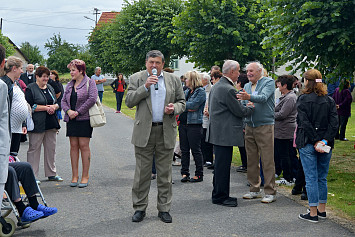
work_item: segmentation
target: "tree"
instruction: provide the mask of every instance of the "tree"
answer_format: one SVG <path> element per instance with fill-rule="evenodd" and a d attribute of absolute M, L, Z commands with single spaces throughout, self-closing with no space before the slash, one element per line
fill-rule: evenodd
<path fill-rule="evenodd" d="M 61 38 L 60 34 L 56 35 L 55 34 L 45 43 L 45 47 L 48 51 L 48 55 L 49 57 L 47 60 L 47 65 L 50 69 L 54 69 L 61 73 L 65 73 L 68 72 L 67 66 L 71 60 L 75 59 L 78 54 L 79 50 L 80 47 L 76 45 L 69 43 Z"/>
<path fill-rule="evenodd" d="M 159 50 L 164 54 L 166 63 L 169 63 L 170 58 L 177 50 L 177 46 L 172 45 L 170 39 L 167 38 L 168 34 L 173 32 L 173 27 L 171 20 L 175 15 L 179 14 L 182 8 L 182 4 L 181 0 L 141 0 L 125 1 L 123 9 L 114 21 L 106 26 L 94 30 L 90 37 L 89 45 L 94 52 L 95 57 L 103 60 L 101 61 L 113 68 L 113 72 L 122 72 L 127 75 L 143 69 L 145 64 L 145 54 L 149 51 L 155 49 Z"/>
<path fill-rule="evenodd" d="M 38 63 L 39 65 L 43 65 L 45 61 L 43 56 L 40 51 L 38 46 L 33 46 L 28 42 L 22 42 L 20 46 L 20 50 L 24 53 L 29 60 L 29 63 L 34 64 Z"/>
<path fill-rule="evenodd" d="M 183 51 L 179 56 L 185 55 L 189 57 L 189 61 L 195 62 L 195 66 L 198 66 L 207 69 L 214 65 L 222 66 L 225 59 L 233 59 L 238 61 L 243 64 L 249 61 L 258 60 L 265 65 L 268 65 L 272 58 L 269 52 L 263 49 L 260 43 L 263 37 L 260 33 L 261 25 L 256 24 L 260 8 L 260 0 L 223 0 L 219 1 L 211 0 L 190 0 L 185 2 L 185 8 L 179 15 L 173 18 L 174 32 L 170 35 L 173 43 L 182 47 Z"/>
<path fill-rule="evenodd" d="M 304 71 L 310 67 L 314 67 L 319 70 L 330 80 L 336 80 L 341 76 L 350 78 L 355 69 L 355 1 L 350 1 L 336 0 L 310 1 L 302 0 L 298 1 L 288 0 L 266 0 L 264 4 L 267 10 L 264 15 L 261 21 L 265 26 L 266 32 L 268 36 L 264 38 L 263 42 L 264 46 L 273 49 L 273 55 L 278 57 L 278 66 L 288 62 L 293 64 L 288 69 L 295 71 L 299 69 Z"/>
<path fill-rule="evenodd" d="M 97 66 L 96 64 L 96 60 L 94 56 L 91 53 L 88 46 L 80 46 L 76 58 L 80 59 L 84 61 L 86 65 L 86 72 L 89 77 L 94 74 L 95 68 Z M 105 72 L 104 69 L 103 72 Z"/>
<path fill-rule="evenodd" d="M 6 51 L 6 57 L 13 55 L 15 52 L 14 46 L 13 45 L 9 43 L 9 41 L 8 37 L 7 37 L 3 35 L 2 34 L 0 30 L 0 44 L 1 44 L 5 47 Z"/>

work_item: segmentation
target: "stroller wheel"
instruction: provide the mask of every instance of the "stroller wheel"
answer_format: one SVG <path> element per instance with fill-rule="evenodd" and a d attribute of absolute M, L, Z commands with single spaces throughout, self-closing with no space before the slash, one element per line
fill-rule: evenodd
<path fill-rule="evenodd" d="M 1 233 L 0 231 L 0 236 L 3 237 L 9 237 L 13 235 L 15 231 L 15 223 L 12 219 L 8 218 L 5 218 L 6 223 L 7 222 L 6 226 L 3 226 L 1 223 L 0 225 Z"/>

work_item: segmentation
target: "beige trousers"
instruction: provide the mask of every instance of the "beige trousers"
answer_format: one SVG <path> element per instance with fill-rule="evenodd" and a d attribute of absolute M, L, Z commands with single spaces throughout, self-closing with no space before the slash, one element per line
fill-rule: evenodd
<path fill-rule="evenodd" d="M 27 152 L 27 160 L 31 165 L 33 169 L 35 176 L 38 177 L 40 158 L 42 142 L 44 149 L 44 164 L 45 176 L 47 177 L 56 175 L 55 157 L 56 155 L 56 129 L 51 129 L 41 133 L 33 133 L 29 132 L 29 148 Z"/>
<path fill-rule="evenodd" d="M 160 126 L 153 126 L 150 135 L 147 146 L 145 147 L 139 147 L 135 146 L 136 166 L 132 191 L 133 210 L 145 211 L 148 205 L 148 196 L 150 188 L 151 180 L 153 158 L 153 154 L 155 154 L 155 158 L 157 174 L 157 185 L 158 189 L 157 202 L 157 209 L 161 212 L 169 212 L 170 210 L 172 198 L 172 158 L 174 149 L 166 149 L 164 145 L 163 126 L 159 125 Z"/>
<path fill-rule="evenodd" d="M 250 187 L 250 192 L 259 192 L 260 190 L 261 179 L 260 176 L 260 166 L 259 159 L 261 158 L 262 167 L 264 176 L 264 190 L 265 194 L 270 195 L 276 195 L 275 180 L 275 175 L 274 152 L 274 125 L 264 125 L 257 127 L 252 127 L 246 126 L 245 133 L 245 146 L 247 154 L 247 176 Z"/>

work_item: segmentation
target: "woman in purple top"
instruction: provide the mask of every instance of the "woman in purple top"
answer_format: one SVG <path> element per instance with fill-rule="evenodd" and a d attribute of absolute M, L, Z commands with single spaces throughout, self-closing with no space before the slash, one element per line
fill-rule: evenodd
<path fill-rule="evenodd" d="M 335 101 L 338 115 L 339 123 L 339 125 L 338 132 L 335 138 L 340 140 L 343 141 L 347 141 L 349 140 L 345 138 L 346 127 L 348 122 L 348 120 L 351 115 L 351 108 L 352 98 L 351 93 L 349 89 L 350 85 L 350 81 L 345 81 L 345 83 L 343 88 L 340 92 L 339 88 L 336 89 L 332 96 Z"/>
<path fill-rule="evenodd" d="M 84 61 L 77 59 L 70 61 L 67 67 L 69 68 L 72 79 L 67 85 L 61 102 L 62 108 L 65 113 L 64 122 L 67 122 L 67 131 L 66 135 L 70 140 L 70 152 L 72 171 L 72 180 L 70 186 L 73 187 L 79 186 L 80 189 L 88 186 L 90 161 L 90 149 L 89 144 L 93 129 L 90 125 L 89 109 L 95 104 L 98 94 L 95 81 L 90 79 L 86 74 L 86 66 Z M 79 180 L 78 164 L 79 162 L 79 152 L 81 153 L 82 161 L 82 176 L 80 184 L 78 184 Z"/>

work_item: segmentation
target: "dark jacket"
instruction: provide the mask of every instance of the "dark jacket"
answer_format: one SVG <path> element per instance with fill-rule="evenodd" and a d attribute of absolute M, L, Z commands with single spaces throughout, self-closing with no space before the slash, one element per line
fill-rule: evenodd
<path fill-rule="evenodd" d="M 118 85 L 118 79 L 116 79 L 109 85 L 113 88 L 113 92 L 116 93 L 117 93 Z M 124 82 L 123 86 L 123 90 L 125 90 L 127 88 L 127 84 Z"/>
<path fill-rule="evenodd" d="M 41 105 L 48 105 L 46 97 L 42 91 L 38 86 L 37 83 L 30 83 L 27 87 L 26 91 L 26 95 L 31 93 L 32 95 L 34 104 Z M 33 112 L 32 117 L 34 124 L 34 130 L 30 131 L 36 133 L 40 133 L 45 132 L 47 112 L 45 111 L 36 111 L 38 112 Z M 47 86 L 51 94 L 55 105 L 56 101 L 55 92 L 52 86 L 48 84 L 47 85 Z M 33 103 L 29 105 L 33 106 Z"/>
<path fill-rule="evenodd" d="M 29 78 L 27 74 L 27 72 L 25 72 L 21 74 L 20 78 L 26 85 L 27 86 L 32 83 L 37 81 L 36 80 L 35 74 L 32 74 L 31 76 L 31 80 L 29 80 Z"/>
<path fill-rule="evenodd" d="M 5 75 L 2 77 L 1 78 L 6 84 L 8 88 L 8 92 L 9 98 L 10 110 L 12 106 L 13 92 L 13 84 L 14 82 L 6 75 Z"/>
<path fill-rule="evenodd" d="M 339 105 L 339 109 L 337 111 L 338 115 L 348 117 L 350 117 L 351 113 L 351 109 L 352 97 L 351 93 L 349 89 L 342 89 L 340 93 L 339 88 L 337 88 L 332 96 L 336 104 Z"/>
<path fill-rule="evenodd" d="M 231 81 L 224 77 L 223 77 L 212 87 L 208 101 L 209 117 L 210 121 L 207 130 L 206 137 L 206 141 L 215 145 L 224 146 L 244 146 L 243 123 L 243 119 L 244 117 L 252 114 L 254 108 L 243 106 L 236 96 L 237 92 Z"/>
<path fill-rule="evenodd" d="M 315 145 L 316 142 L 324 139 L 328 141 L 328 146 L 334 147 L 334 138 L 338 130 L 338 118 L 335 103 L 331 97 L 327 96 L 318 96 L 314 93 L 309 94 L 304 94 L 299 97 L 297 101 L 297 109 L 298 113 L 297 118 L 296 145 L 298 149 L 302 148 L 308 144 Z"/>

